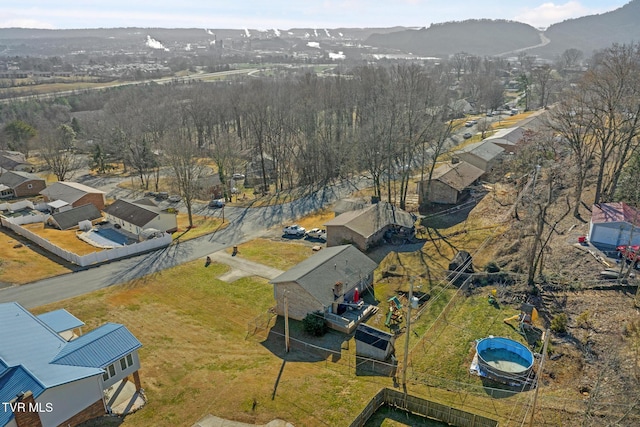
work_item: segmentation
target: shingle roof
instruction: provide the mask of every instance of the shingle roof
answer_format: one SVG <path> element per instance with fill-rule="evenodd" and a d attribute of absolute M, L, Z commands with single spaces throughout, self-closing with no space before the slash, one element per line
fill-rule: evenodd
<path fill-rule="evenodd" d="M 435 169 L 432 176 L 432 180 L 437 180 L 444 183 L 458 191 L 464 190 L 467 186 L 471 184 L 484 174 L 483 170 L 463 161 L 454 164 L 448 163 L 442 165 Z"/>
<path fill-rule="evenodd" d="M 52 359 L 52 363 L 61 365 L 84 366 L 88 366 L 98 368 L 103 368 L 139 348 L 143 346 L 128 330 L 124 325 L 111 323 L 107 323 L 76 339 L 67 343 L 56 356 Z"/>
<path fill-rule="evenodd" d="M 490 161 L 506 150 L 489 141 L 485 140 L 479 142 L 470 144 L 464 147 L 457 151 L 457 153 L 468 153 L 473 155 L 486 161 Z"/>
<path fill-rule="evenodd" d="M 344 226 L 352 230 L 362 236 L 368 238 L 386 226 L 390 224 L 398 225 L 409 228 L 413 227 L 415 223 L 415 219 L 410 214 L 387 203 L 381 202 L 362 209 L 346 212 L 332 219 L 324 224 L 326 226 Z"/>
<path fill-rule="evenodd" d="M 106 194 L 104 191 L 98 190 L 79 183 L 63 181 L 59 181 L 52 184 L 39 193 L 46 196 L 50 199 L 60 199 L 72 204 L 79 199 L 87 194 Z"/>
<path fill-rule="evenodd" d="M 276 278 L 272 279 L 270 283 L 275 284 L 289 282 L 296 282 L 314 297 L 324 305 L 334 302 L 333 288 L 337 282 L 341 282 L 349 288 L 349 284 L 354 284 L 358 282 L 377 268 L 377 264 L 352 245 L 343 245 L 323 249 L 290 269 Z"/>
<path fill-rule="evenodd" d="M 92 204 L 88 204 L 57 213 L 53 214 L 52 218 L 62 231 L 79 225 L 77 224 L 84 220 L 95 220 L 102 217 L 102 215 L 98 209 Z"/>
<path fill-rule="evenodd" d="M 0 166 L 10 170 L 20 165 L 28 165 L 29 163 L 26 158 L 22 153 L 14 151 L 0 150 Z"/>
<path fill-rule="evenodd" d="M 43 322 L 55 332 L 58 333 L 77 328 L 85 325 L 86 324 L 64 309 L 56 310 L 38 315 L 37 318 Z"/>
<path fill-rule="evenodd" d="M 514 144 L 518 143 L 523 137 L 526 129 L 519 127 L 511 127 L 497 130 L 494 134 L 488 137 L 483 141 L 487 141 L 496 142 L 493 140 L 503 140 L 508 142 Z"/>
<path fill-rule="evenodd" d="M 129 223 L 142 228 L 159 215 L 163 211 L 155 205 L 141 204 L 120 199 L 104 209 L 104 212 Z"/>
<path fill-rule="evenodd" d="M 611 203 L 606 203 L 594 204 L 592 207 L 592 212 L 591 223 L 627 222 L 640 227 L 640 211 L 630 206 L 623 202 L 613 202 Z"/>
<path fill-rule="evenodd" d="M 9 171 L 0 175 L 0 184 L 4 184 L 12 188 L 13 188 L 24 182 L 29 181 L 37 180 L 38 181 L 43 181 L 45 180 L 33 174 L 25 172 L 17 171 Z"/>

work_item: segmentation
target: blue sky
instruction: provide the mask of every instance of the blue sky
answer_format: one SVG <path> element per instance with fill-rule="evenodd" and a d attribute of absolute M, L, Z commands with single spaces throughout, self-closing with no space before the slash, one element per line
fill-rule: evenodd
<path fill-rule="evenodd" d="M 512 0 L 318 0 L 314 1 L 298 0 L 153 0 L 22 0 L 18 1 L 3 1 L 0 5 L 0 28 L 13 27 L 44 28 L 57 29 L 76 28 L 144 27 L 189 28 L 287 29 L 297 27 L 326 28 L 349 27 L 390 27 L 394 26 L 423 27 L 436 23 L 469 19 L 505 19 L 519 21 L 538 27 L 545 27 L 567 19 L 609 11 L 620 7 L 631 0 L 586 0 L 564 1 Z"/>

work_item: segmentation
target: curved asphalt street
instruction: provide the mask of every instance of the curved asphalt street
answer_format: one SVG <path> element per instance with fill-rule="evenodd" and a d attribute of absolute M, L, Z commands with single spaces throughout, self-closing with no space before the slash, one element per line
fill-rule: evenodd
<path fill-rule="evenodd" d="M 20 286 L 16 286 L 0 289 L 0 302 L 18 302 L 27 309 L 84 294 L 99 289 L 139 278 L 152 273 L 203 257 L 217 251 L 258 237 L 267 232 L 269 228 L 293 221 L 339 199 L 347 196 L 363 186 L 365 180 L 351 181 L 345 180 L 317 190 L 302 198 L 286 204 L 256 208 L 225 207 L 225 220 L 229 222 L 226 228 L 208 235 L 182 242 L 176 242 L 163 249 L 47 279 Z"/>

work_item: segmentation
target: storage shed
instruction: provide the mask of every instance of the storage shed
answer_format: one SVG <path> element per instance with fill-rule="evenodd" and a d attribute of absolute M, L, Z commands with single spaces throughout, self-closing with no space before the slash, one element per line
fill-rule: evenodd
<path fill-rule="evenodd" d="M 364 324 L 360 324 L 357 328 L 355 333 L 356 349 L 356 355 L 383 361 L 388 359 L 394 352 L 394 348 L 395 336 L 391 334 Z"/>
<path fill-rule="evenodd" d="M 598 245 L 602 245 L 608 248 L 613 248 L 620 245 L 640 245 L 640 211 L 630 206 L 623 202 L 614 202 L 612 203 L 602 203 L 593 205 L 588 238 L 591 243 Z"/>

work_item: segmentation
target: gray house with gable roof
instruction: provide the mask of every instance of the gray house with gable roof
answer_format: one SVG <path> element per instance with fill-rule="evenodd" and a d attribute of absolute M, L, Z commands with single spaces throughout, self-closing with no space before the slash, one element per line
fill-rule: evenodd
<path fill-rule="evenodd" d="M 352 245 L 344 245 L 324 249 L 298 264 L 269 282 L 274 285 L 274 297 L 276 301 L 276 312 L 280 315 L 285 315 L 285 298 L 287 299 L 288 315 L 291 319 L 302 320 L 307 314 L 319 311 L 325 313 L 325 318 L 329 320 L 330 327 L 349 333 L 358 326 L 359 321 L 376 309 L 372 306 L 368 306 L 356 297 L 356 288 L 358 296 L 373 284 L 373 272 L 377 268 L 377 264 Z"/>

